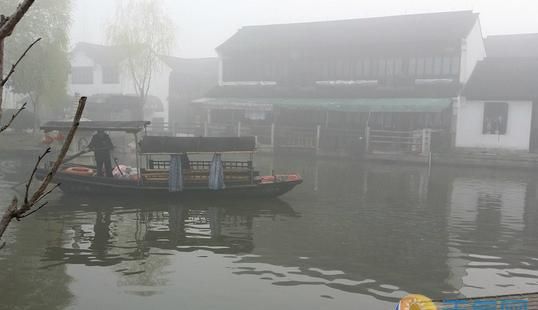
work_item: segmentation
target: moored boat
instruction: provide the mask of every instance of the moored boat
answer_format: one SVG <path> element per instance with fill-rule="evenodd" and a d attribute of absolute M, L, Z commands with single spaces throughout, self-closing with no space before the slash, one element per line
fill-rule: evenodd
<path fill-rule="evenodd" d="M 138 137 L 145 129 L 147 122 L 87 122 L 80 123 L 79 131 L 92 131 L 103 130 L 133 134 L 136 147 L 136 162 L 134 167 L 116 164 L 113 177 L 97 176 L 97 166 L 78 163 L 65 163 L 55 176 L 54 182 L 61 183 L 61 190 L 66 193 L 146 195 L 216 197 L 224 196 L 275 197 L 286 193 L 302 182 L 302 178 L 295 174 L 287 174 L 262 176 L 254 167 L 253 159 L 256 143 L 255 137 L 169 137 L 144 135 L 140 141 Z M 71 124 L 67 122 L 50 122 L 41 127 L 46 132 L 67 130 Z M 37 179 L 43 179 L 49 171 L 48 166 L 37 170 L 36 175 Z"/>

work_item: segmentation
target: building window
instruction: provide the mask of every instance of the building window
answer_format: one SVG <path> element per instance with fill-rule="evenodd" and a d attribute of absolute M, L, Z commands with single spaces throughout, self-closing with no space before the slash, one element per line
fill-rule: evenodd
<path fill-rule="evenodd" d="M 263 68 L 262 71 L 262 75 L 263 75 L 261 80 L 264 81 L 274 81 L 272 73 L 272 64 L 270 63 L 264 63 L 262 64 Z"/>
<path fill-rule="evenodd" d="M 386 61 L 386 69 L 385 71 L 387 76 L 389 76 L 389 77 L 394 75 L 394 59 L 390 58 L 389 57 Z"/>
<path fill-rule="evenodd" d="M 330 76 L 329 71 L 329 63 L 325 62 L 323 62 L 320 64 L 321 70 L 321 80 L 327 80 L 331 79 L 328 77 Z"/>
<path fill-rule="evenodd" d="M 355 71 L 355 76 L 360 79 L 361 78 L 364 76 L 363 73 L 363 60 L 359 60 L 356 62 Z"/>
<path fill-rule="evenodd" d="M 409 61 L 408 74 L 412 76 L 416 75 L 416 72 L 417 62 L 416 58 L 410 58 Z"/>
<path fill-rule="evenodd" d="M 366 77 L 370 77 L 371 75 L 371 60 L 368 58 L 367 57 L 364 61 L 363 66 L 363 76 Z"/>
<path fill-rule="evenodd" d="M 347 62 L 343 61 L 338 61 L 337 64 L 337 76 L 336 80 L 351 80 L 352 78 L 352 67 Z"/>
<path fill-rule="evenodd" d="M 103 66 L 102 70 L 102 76 L 103 84 L 118 84 L 119 82 L 119 72 L 117 67 L 115 66 Z"/>
<path fill-rule="evenodd" d="M 71 72 L 71 80 L 72 84 L 93 84 L 93 67 L 72 67 Z"/>
<path fill-rule="evenodd" d="M 338 63 L 334 60 L 329 63 L 329 80 L 333 80 L 333 81 L 338 79 Z"/>
<path fill-rule="evenodd" d="M 416 74 L 419 76 L 421 76 L 425 74 L 425 59 L 422 57 L 421 57 L 417 59 L 417 67 Z"/>
<path fill-rule="evenodd" d="M 508 104 L 504 102 L 484 102 L 484 113 L 483 130 L 483 134 L 494 135 L 505 135 L 506 133 L 507 126 L 508 108 Z"/>
<path fill-rule="evenodd" d="M 455 75 L 459 74 L 460 66 L 460 57 L 458 56 L 454 56 L 452 57 L 451 72 L 454 76 Z"/>
<path fill-rule="evenodd" d="M 445 75 L 450 75 L 451 71 L 450 69 L 451 65 L 451 58 L 447 56 L 445 56 L 443 57 L 443 61 L 442 74 Z"/>
<path fill-rule="evenodd" d="M 442 69 L 442 62 L 443 58 L 441 57 L 435 57 L 434 59 L 434 63 L 433 74 L 439 76 L 437 75 L 441 75 Z"/>
<path fill-rule="evenodd" d="M 425 67 L 424 71 L 425 75 L 432 75 L 433 73 L 433 59 L 434 61 L 433 57 L 426 57 L 425 62 Z"/>
<path fill-rule="evenodd" d="M 398 76 L 402 74 L 403 68 L 403 63 L 401 58 L 397 58 L 395 59 L 394 60 L 394 75 L 396 75 Z"/>
<path fill-rule="evenodd" d="M 382 58 L 378 60 L 378 68 L 377 75 L 381 77 L 387 76 L 386 75 L 386 59 Z"/>

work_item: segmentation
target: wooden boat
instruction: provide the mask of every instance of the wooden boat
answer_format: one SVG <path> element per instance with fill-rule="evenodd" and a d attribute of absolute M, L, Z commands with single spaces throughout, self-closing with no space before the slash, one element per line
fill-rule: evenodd
<path fill-rule="evenodd" d="M 209 197 L 234 196 L 247 197 L 275 197 L 286 193 L 302 182 L 302 178 L 295 174 L 261 176 L 253 167 L 253 155 L 255 151 L 255 137 L 168 137 L 143 135 L 139 142 L 139 136 L 150 122 L 100 122 L 82 121 L 78 131 L 95 131 L 101 129 L 107 131 L 123 132 L 133 134 L 136 147 L 136 167 L 129 169 L 120 176 L 111 178 L 96 175 L 96 166 L 72 163 L 65 163 L 55 176 L 54 182 L 61 183 L 61 190 L 66 193 L 145 195 L 152 194 L 164 196 L 186 196 Z M 218 162 L 221 166 L 224 186 L 218 189 L 210 189 L 209 183 L 212 161 L 197 157 L 212 156 L 220 154 L 219 158 L 231 155 L 235 160 L 222 160 Z M 170 190 L 170 167 L 173 156 L 187 158 L 186 163 L 181 162 L 181 189 Z M 68 130 L 71 124 L 67 122 L 56 121 L 47 123 L 41 127 L 45 132 Z M 36 175 L 37 179 L 44 179 L 50 168 L 46 166 L 37 170 Z M 248 155 L 248 159 L 239 160 L 236 158 Z M 121 167 L 116 167 L 117 171 L 122 171 Z M 196 160 L 188 159 L 196 156 Z"/>

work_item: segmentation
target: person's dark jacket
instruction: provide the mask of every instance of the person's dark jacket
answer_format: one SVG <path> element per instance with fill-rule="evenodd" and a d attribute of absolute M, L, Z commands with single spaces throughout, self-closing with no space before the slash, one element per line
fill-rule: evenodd
<path fill-rule="evenodd" d="M 97 132 L 92 138 L 88 146 L 91 151 L 103 153 L 104 152 L 110 152 L 114 147 L 110 138 L 106 133 L 102 132 Z"/>

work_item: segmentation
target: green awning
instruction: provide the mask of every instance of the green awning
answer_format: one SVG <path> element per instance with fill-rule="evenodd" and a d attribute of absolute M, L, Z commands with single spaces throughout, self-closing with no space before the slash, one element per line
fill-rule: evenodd
<path fill-rule="evenodd" d="M 273 106 L 274 107 L 294 109 L 319 110 L 350 112 L 441 112 L 450 107 L 452 99 L 448 98 L 370 98 L 348 99 L 320 99 L 298 98 L 205 98 L 200 100 L 195 101 L 195 103 L 206 104 L 215 107 L 230 108 L 234 107 L 238 108 L 247 106 L 253 108 L 257 105 L 261 107 Z"/>

